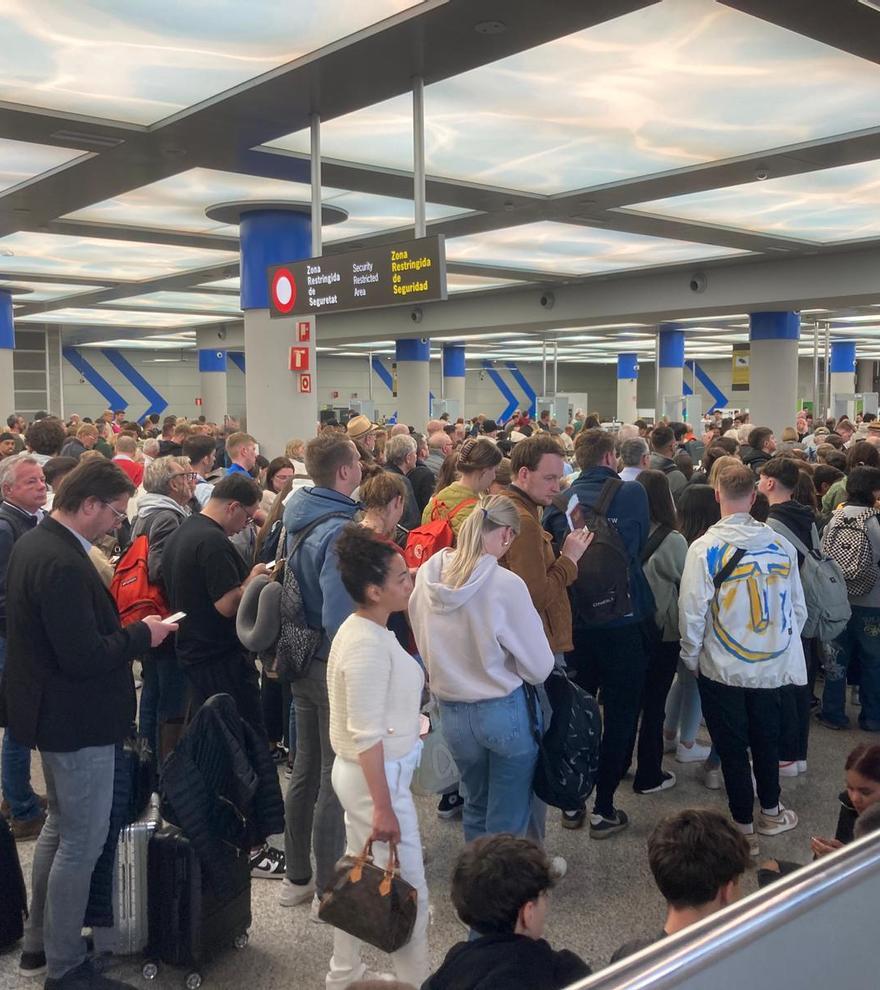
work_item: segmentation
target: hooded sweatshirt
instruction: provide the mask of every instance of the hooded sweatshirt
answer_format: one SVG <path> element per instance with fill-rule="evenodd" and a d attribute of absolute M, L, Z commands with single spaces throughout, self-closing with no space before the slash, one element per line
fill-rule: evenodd
<path fill-rule="evenodd" d="M 691 671 L 730 686 L 748 688 L 775 688 L 788 684 L 806 684 L 806 671 L 800 633 L 808 616 L 797 564 L 797 555 L 791 544 L 767 525 L 756 521 L 747 513 L 736 513 L 723 518 L 689 547 L 682 578 L 679 611 L 682 660 Z M 738 548 L 748 551 L 716 594 L 713 579 Z"/>
<path fill-rule="evenodd" d="M 146 535 L 149 547 L 147 564 L 149 581 L 164 585 L 161 572 L 161 566 L 164 544 L 168 538 L 190 514 L 190 509 L 181 505 L 168 495 L 152 493 L 144 493 L 138 501 L 137 514 L 132 524 L 131 535 L 132 543 L 139 535 Z"/>
<path fill-rule="evenodd" d="M 348 518 L 333 518 L 317 525 L 298 548 L 293 560 L 294 572 L 301 589 L 306 618 L 310 627 L 324 630 L 328 638 L 317 654 L 325 660 L 329 653 L 329 643 L 341 624 L 354 610 L 354 604 L 342 583 L 335 554 L 335 543 L 342 528 L 353 519 L 360 508 L 359 504 L 347 496 L 334 490 L 320 487 L 306 487 L 294 491 L 287 502 L 283 516 L 289 549 L 293 536 L 316 519 L 334 513 L 341 513 Z"/>
<path fill-rule="evenodd" d="M 512 933 L 487 935 L 473 941 L 458 943 L 450 949 L 442 965 L 422 986 L 421 990 L 560 990 L 590 975 L 591 971 L 585 962 L 569 950 L 554 951 L 546 940 Z"/>
<path fill-rule="evenodd" d="M 454 551 L 443 549 L 419 567 L 409 607 L 410 620 L 419 651 L 427 666 L 433 694 L 443 701 L 471 702 L 506 697 L 526 682 L 533 684 L 543 683 L 553 668 L 554 660 L 541 620 L 532 602 L 526 585 L 519 576 L 500 566 L 495 558 L 488 554 L 482 555 L 465 585 L 453 589 L 441 581 L 442 571 Z"/>
<path fill-rule="evenodd" d="M 812 509 L 807 506 L 791 500 L 771 505 L 769 511 L 768 524 L 775 529 L 774 522 L 778 522 L 783 525 L 809 549 L 812 545 L 812 536 L 816 521 L 816 517 Z M 796 548 L 799 569 L 803 562 L 803 555 Z"/>

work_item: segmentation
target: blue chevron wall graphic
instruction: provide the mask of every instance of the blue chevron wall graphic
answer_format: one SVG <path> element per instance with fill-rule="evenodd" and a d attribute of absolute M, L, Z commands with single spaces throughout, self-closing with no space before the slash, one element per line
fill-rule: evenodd
<path fill-rule="evenodd" d="M 507 362 L 506 367 L 511 372 L 512 376 L 522 389 L 529 403 L 528 412 L 531 417 L 536 417 L 537 413 L 536 404 L 537 395 L 525 377 L 519 370 L 517 365 L 513 362 Z"/>
<path fill-rule="evenodd" d="M 371 363 L 373 371 L 380 379 L 389 390 L 393 390 L 393 377 L 391 373 L 385 366 L 380 357 L 373 355 Z"/>
<path fill-rule="evenodd" d="M 726 407 L 728 403 L 727 397 L 699 364 L 694 361 L 685 361 L 685 367 L 692 371 L 697 379 L 710 395 L 713 400 L 712 405 L 708 408 L 707 412 L 711 413 L 717 408 Z M 685 395 L 692 395 L 693 391 L 690 385 L 685 381 L 683 391 Z"/>
<path fill-rule="evenodd" d="M 92 387 L 102 395 L 111 410 L 126 409 L 129 405 L 126 401 L 104 377 L 73 347 L 67 346 L 62 348 L 62 355 Z"/>
<path fill-rule="evenodd" d="M 245 353 L 238 351 L 227 351 L 228 360 L 240 370 L 243 374 L 246 373 L 246 360 Z"/>
<path fill-rule="evenodd" d="M 484 359 L 482 366 L 485 372 L 498 389 L 508 404 L 500 414 L 498 418 L 502 420 L 508 419 L 518 407 L 518 401 L 516 397 L 506 384 L 501 376 L 492 366 L 490 361 Z"/>
<path fill-rule="evenodd" d="M 142 421 L 152 414 L 160 415 L 168 406 L 168 402 L 131 364 L 117 349 L 105 348 L 100 351 L 106 359 L 148 400 L 149 406 L 139 418 L 138 422 Z"/>

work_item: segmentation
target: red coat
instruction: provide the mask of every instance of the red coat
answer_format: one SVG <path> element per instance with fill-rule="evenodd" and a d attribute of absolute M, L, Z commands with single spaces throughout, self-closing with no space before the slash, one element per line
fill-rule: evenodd
<path fill-rule="evenodd" d="M 144 467 L 143 463 L 136 462 L 127 458 L 117 456 L 113 458 L 113 463 L 127 474 L 135 486 L 139 487 L 143 479 L 144 471 Z"/>

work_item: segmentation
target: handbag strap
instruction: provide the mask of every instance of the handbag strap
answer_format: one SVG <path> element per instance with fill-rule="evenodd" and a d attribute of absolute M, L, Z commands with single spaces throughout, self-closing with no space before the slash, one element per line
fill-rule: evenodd
<path fill-rule="evenodd" d="M 523 685 L 531 730 L 539 749 L 542 743 L 542 736 L 539 729 L 537 720 L 536 707 L 540 702 L 537 690 L 534 685 L 524 681 Z"/>
<path fill-rule="evenodd" d="M 719 591 L 722 585 L 732 573 L 746 554 L 747 550 L 742 548 L 738 548 L 723 567 L 714 577 L 713 582 L 716 592 Z"/>
<path fill-rule="evenodd" d="M 391 892 L 394 875 L 399 875 L 400 869 L 399 857 L 396 844 L 389 841 L 389 859 L 384 871 L 384 875 L 379 887 L 379 891 L 382 896 L 387 896 Z M 354 883 L 361 882 L 364 866 L 368 863 L 373 863 L 372 840 L 370 837 L 366 843 L 362 851 L 357 857 L 354 865 L 349 874 L 349 879 Z"/>

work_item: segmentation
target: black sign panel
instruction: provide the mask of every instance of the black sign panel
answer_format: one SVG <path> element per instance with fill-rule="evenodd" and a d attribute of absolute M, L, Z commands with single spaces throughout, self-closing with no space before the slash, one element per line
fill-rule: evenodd
<path fill-rule="evenodd" d="M 331 255 L 270 267 L 268 271 L 270 314 L 272 318 L 340 312 L 397 305 L 416 305 L 422 302 L 447 299 L 444 237 L 436 235 L 415 240 L 370 248 L 338 255 Z"/>

